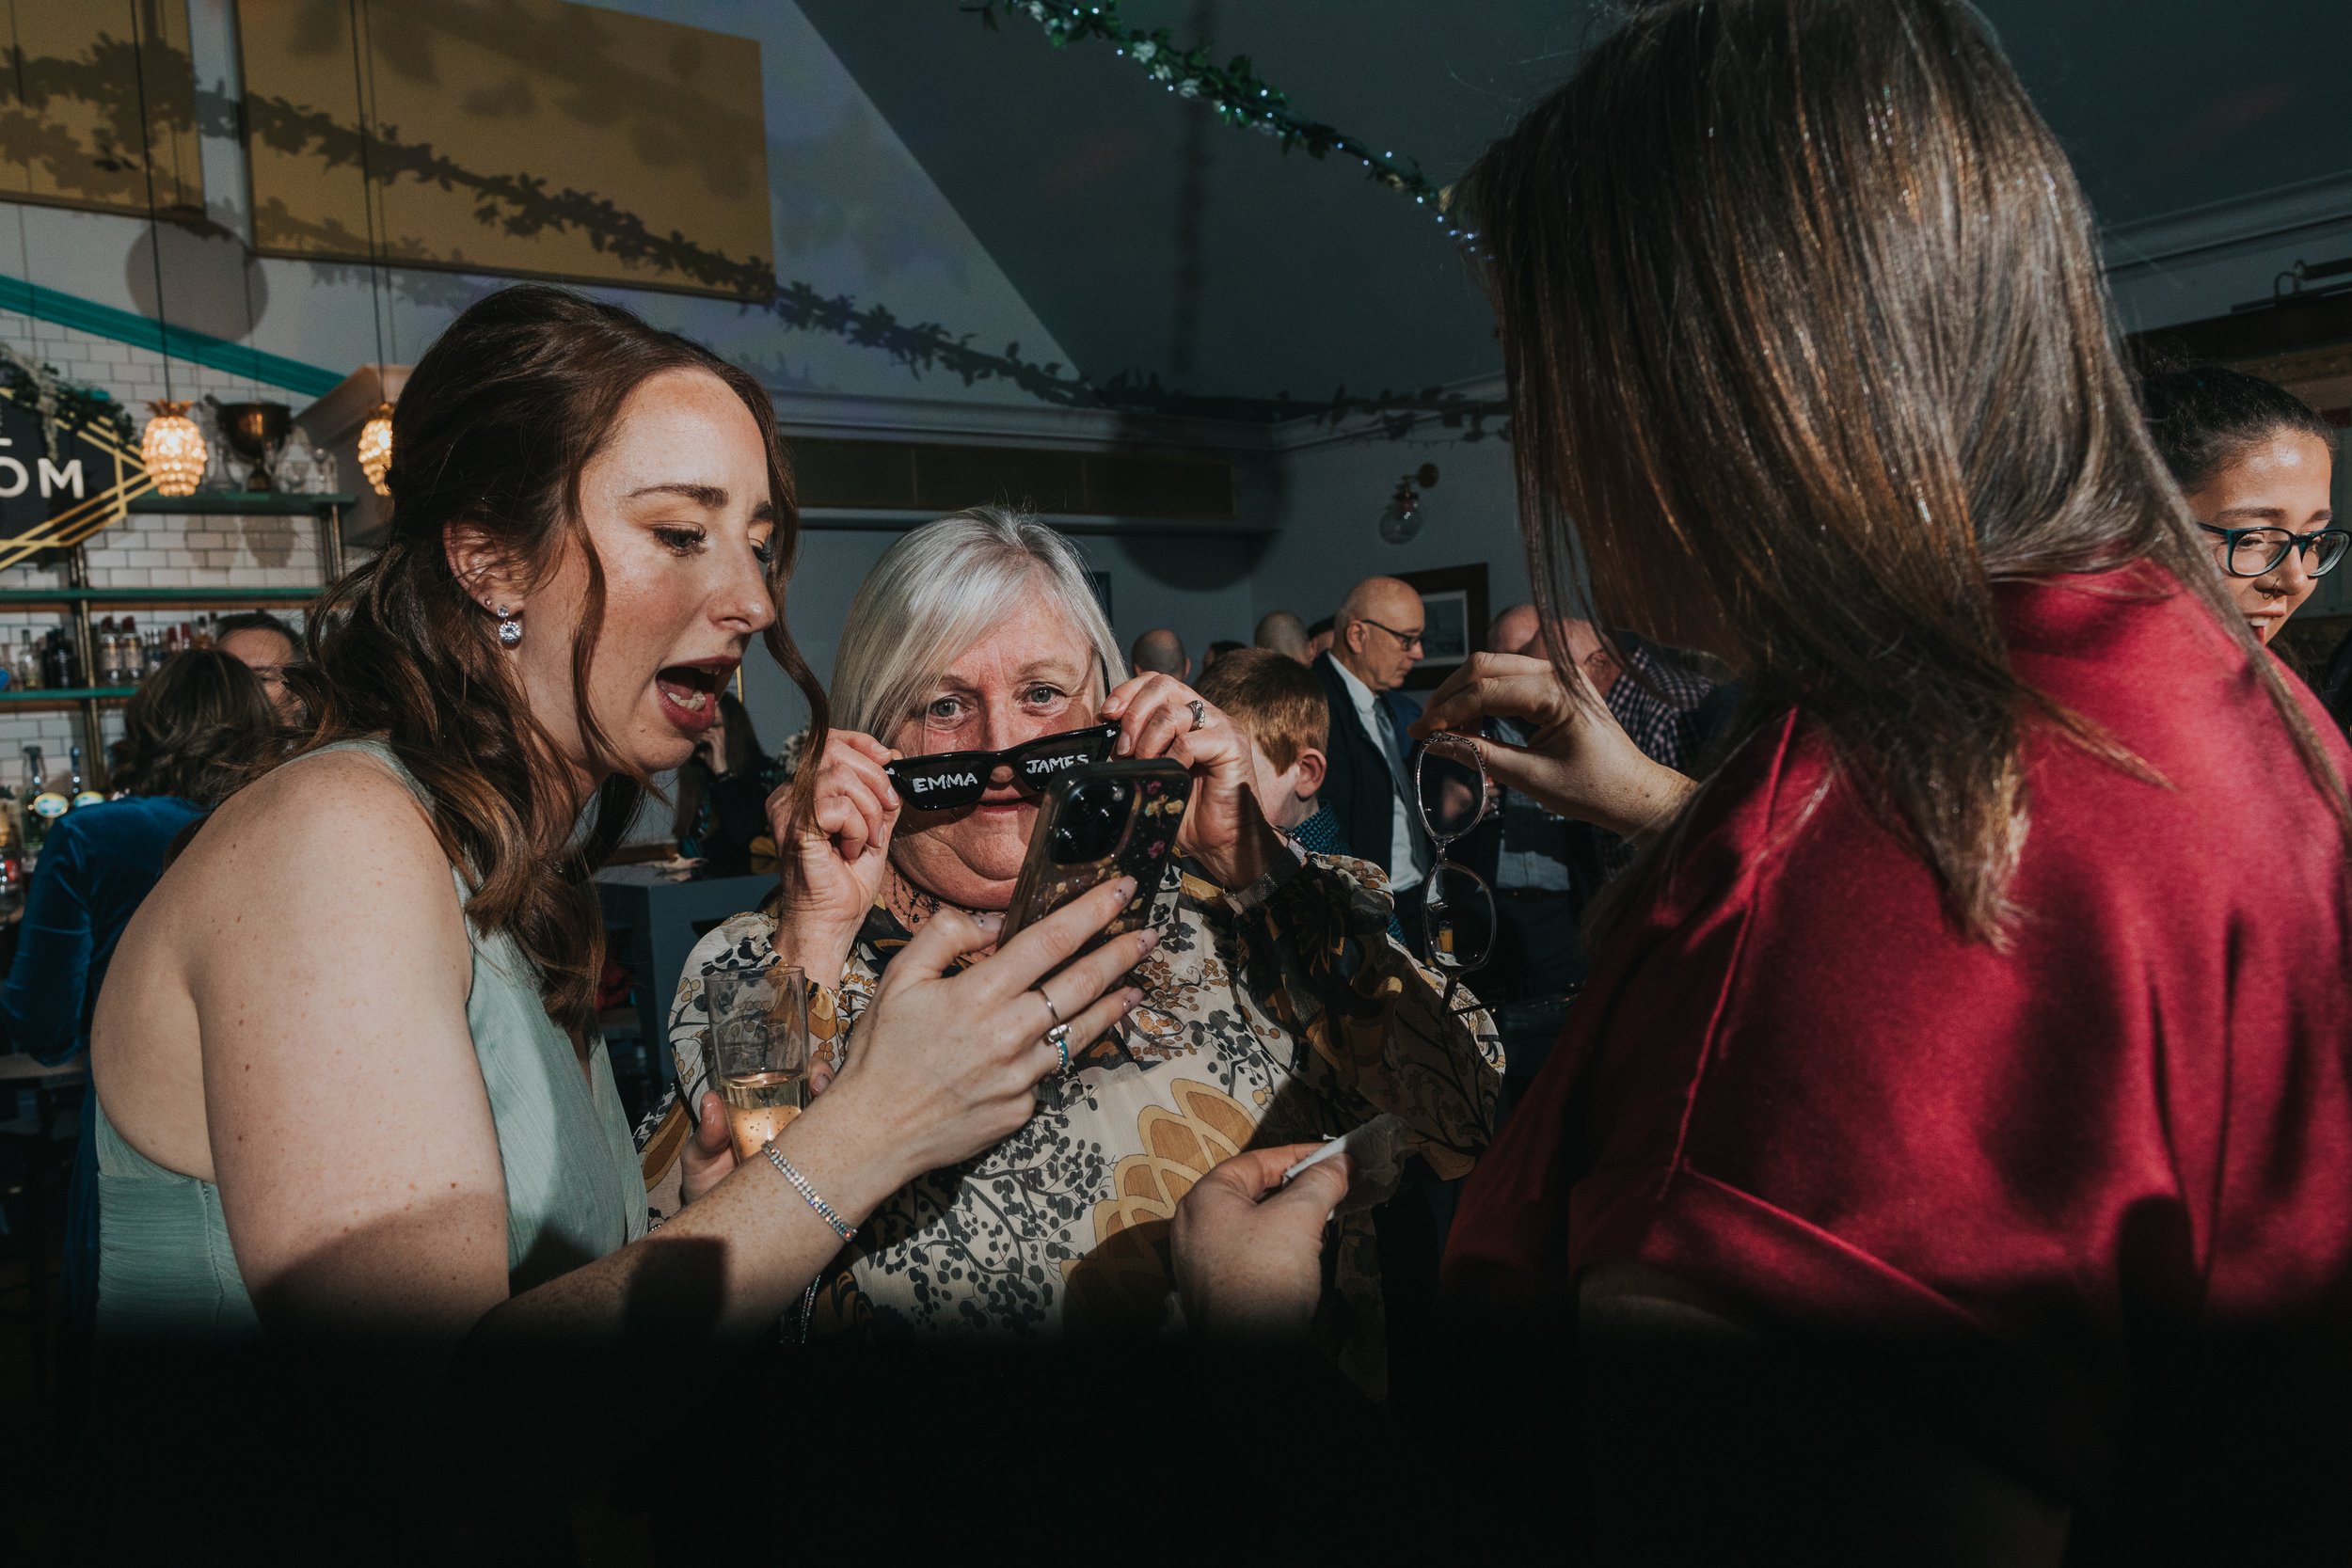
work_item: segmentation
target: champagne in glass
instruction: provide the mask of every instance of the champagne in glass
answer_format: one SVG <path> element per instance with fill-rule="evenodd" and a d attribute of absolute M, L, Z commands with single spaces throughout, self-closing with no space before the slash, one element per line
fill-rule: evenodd
<path fill-rule="evenodd" d="M 708 1071 L 724 1102 L 738 1158 L 751 1159 L 805 1106 L 809 1054 L 803 972 L 795 967 L 773 965 L 756 972 L 719 972 L 705 980 L 706 1007 L 710 1022 Z"/>
<path fill-rule="evenodd" d="M 722 1092 L 739 1158 L 751 1159 L 802 1111 L 805 1102 L 806 1077 L 777 1071 L 727 1076 L 722 1080 Z"/>

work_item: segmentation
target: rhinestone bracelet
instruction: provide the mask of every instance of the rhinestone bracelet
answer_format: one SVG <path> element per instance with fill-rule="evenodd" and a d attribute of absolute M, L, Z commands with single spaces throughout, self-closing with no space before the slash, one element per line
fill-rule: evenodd
<path fill-rule="evenodd" d="M 847 1243 L 853 1239 L 857 1227 L 847 1223 L 817 1192 L 811 1183 L 787 1161 L 771 1142 L 763 1148 L 767 1158 L 825 1223 L 834 1230 L 842 1242 Z"/>

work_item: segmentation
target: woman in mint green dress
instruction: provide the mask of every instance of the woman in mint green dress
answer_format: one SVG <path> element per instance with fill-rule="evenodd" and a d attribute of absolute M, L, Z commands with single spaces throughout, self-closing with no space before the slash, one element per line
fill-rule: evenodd
<path fill-rule="evenodd" d="M 1079 903 L 952 977 L 944 973 L 994 936 L 972 919 L 932 923 L 899 961 L 865 1020 L 850 1068 L 765 1153 L 737 1165 L 715 1097 L 704 1101 L 682 1180 L 686 1207 L 648 1236 L 644 1181 L 595 1022 L 602 929 L 589 875 L 632 819 L 649 776 L 685 762 L 754 637 L 825 707 L 778 618 L 796 538 L 796 509 L 769 401 L 749 374 L 613 307 L 535 285 L 496 293 L 464 312 L 419 363 L 395 414 L 389 538 L 310 619 L 310 741 L 218 808 L 126 930 L 93 1022 L 101 1193 L 100 1332 L 118 1340 L 395 1334 L 409 1342 L 613 1333 L 654 1305 L 722 1332 L 771 1325 L 875 1204 L 916 1176 L 986 1148 L 1029 1117 L 1035 1084 L 1064 1058 L 1043 1036 L 1061 1019 L 1078 1049 L 1133 1005 L 1117 981 L 1140 954 L 1131 937 L 1044 977 L 1116 911 L 1118 889 Z M 818 826 L 856 845 L 864 829 L 838 809 Z"/>

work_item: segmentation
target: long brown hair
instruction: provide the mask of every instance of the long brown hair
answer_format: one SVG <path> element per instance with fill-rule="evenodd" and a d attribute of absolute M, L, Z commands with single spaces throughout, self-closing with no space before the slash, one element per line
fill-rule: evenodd
<path fill-rule="evenodd" d="M 1996 581 L 2153 562 L 2206 605 L 2246 656 L 2350 839 L 2352 806 L 2317 735 L 2229 601 L 2138 420 L 2113 331 L 2087 205 L 2062 155 L 1997 47 L 1956 0 L 1667 0 L 1639 10 L 1466 176 L 1461 188 L 1505 349 L 1515 455 L 1532 576 L 1549 621 L 1578 605 L 1573 553 L 1581 542 L 1600 622 L 1729 657 L 1754 683 L 1758 707 L 1794 705 L 1824 734 L 1844 777 L 1929 863 L 1959 927 L 1998 944 L 2026 828 L 2024 731 L 2041 721 L 2142 777 L 2146 767 L 2013 673 L 1994 602 Z"/>
<path fill-rule="evenodd" d="M 264 767 L 277 741 L 278 719 L 258 678 L 237 658 L 213 648 L 193 648 L 175 655 L 139 687 L 123 709 L 124 734 L 111 750 L 110 786 L 132 796 L 178 796 L 209 810 Z"/>
<path fill-rule="evenodd" d="M 765 444 L 776 526 L 767 581 L 778 611 L 765 644 L 809 701 L 819 744 L 828 721 L 825 697 L 787 633 L 782 609 L 798 546 L 798 507 L 769 398 L 755 378 L 684 338 L 651 327 L 625 309 L 543 285 L 510 288 L 476 303 L 454 321 L 418 363 L 394 411 L 390 529 L 380 554 L 336 583 L 306 626 L 309 674 L 302 686 L 318 723 L 307 750 L 340 739 L 380 735 L 427 792 L 441 846 L 475 884 L 467 915 L 481 932 L 510 931 L 537 971 L 548 1016 L 580 1042 L 594 1027 L 604 942 L 598 906 L 587 880 L 629 828 L 650 780 L 613 751 L 584 695 L 605 610 L 605 575 L 578 511 L 580 475 L 612 429 L 629 391 L 664 370 L 702 370 L 724 381 L 756 420 Z M 560 754 L 499 652 L 492 621 L 451 572 L 443 531 L 459 521 L 480 527 L 536 582 L 554 573 L 567 540 L 582 551 L 589 572 L 586 608 L 572 641 L 575 716 L 591 768 L 606 773 L 584 828 L 576 817 Z"/>

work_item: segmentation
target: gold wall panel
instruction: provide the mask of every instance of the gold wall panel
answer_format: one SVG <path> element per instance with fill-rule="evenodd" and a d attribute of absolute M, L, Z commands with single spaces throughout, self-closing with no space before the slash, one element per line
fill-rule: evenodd
<path fill-rule="evenodd" d="M 144 215 L 150 202 L 144 150 L 152 148 L 155 205 L 165 213 L 201 214 L 204 201 L 197 133 L 197 97 L 185 0 L 0 0 L 0 47 L 8 51 L 0 65 L 0 198 Z M 141 132 L 142 86 L 147 130 Z"/>
<path fill-rule="evenodd" d="M 372 248 L 402 264 L 755 297 L 772 290 L 771 241 L 759 51 L 755 40 L 561 0 L 240 0 L 237 5 L 257 245 L 262 254 L 367 261 Z"/>

